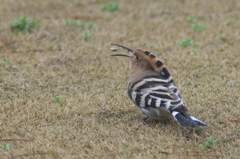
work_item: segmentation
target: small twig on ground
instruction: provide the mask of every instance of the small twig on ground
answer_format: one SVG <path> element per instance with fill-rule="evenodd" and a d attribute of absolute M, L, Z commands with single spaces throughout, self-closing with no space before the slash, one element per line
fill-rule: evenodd
<path fill-rule="evenodd" d="M 46 35 L 40 35 L 42 36 L 32 39 L 33 38 L 20 40 L 15 40 L 3 43 L 4 44 L 0 45 L 0 49 L 2 47 L 5 47 L 13 44 L 18 43 L 29 41 L 35 41 L 40 40 L 46 37 Z"/>
<path fill-rule="evenodd" d="M 94 16 L 84 15 L 71 15 L 69 16 L 65 16 L 65 18 L 79 19 L 82 20 L 89 20 L 87 21 L 92 20 L 100 19 L 103 17 L 99 15 L 98 16 Z"/>
<path fill-rule="evenodd" d="M 76 155 L 78 154 L 73 154 L 72 152 L 72 154 L 58 153 L 34 153 L 30 154 L 24 154 L 20 155 L 12 156 L 12 159 L 22 157 L 26 157 L 36 155 Z"/>
<path fill-rule="evenodd" d="M 23 141 L 30 142 L 34 140 L 22 139 L 3 139 L 1 140 L 0 141 L 5 141 L 3 142 L 10 141 Z"/>
<path fill-rule="evenodd" d="M 60 50 L 46 49 L 31 49 L 27 50 L 11 50 L 11 52 L 40 52 L 53 51 L 58 51 Z"/>
<path fill-rule="evenodd" d="M 228 121 L 235 122 L 240 122 L 240 119 L 235 119 L 237 120 L 230 120 Z"/>
<path fill-rule="evenodd" d="M 193 151 L 179 152 L 171 152 L 173 153 L 169 152 L 160 151 L 160 153 L 168 155 L 184 156 L 192 156 L 207 157 L 224 157 L 220 155 L 215 155 L 209 154 L 211 155 L 206 154 L 206 152 L 197 151 Z"/>

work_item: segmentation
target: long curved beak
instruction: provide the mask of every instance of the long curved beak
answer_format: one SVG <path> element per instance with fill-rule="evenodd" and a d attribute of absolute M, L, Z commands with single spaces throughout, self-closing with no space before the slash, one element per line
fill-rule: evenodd
<path fill-rule="evenodd" d="M 114 54 L 110 56 L 122 56 L 131 58 L 133 56 L 122 54 Z"/>
<path fill-rule="evenodd" d="M 131 49 L 121 45 L 117 44 L 111 43 L 111 45 L 115 45 L 116 46 L 121 47 L 133 53 L 134 51 Z"/>
<path fill-rule="evenodd" d="M 134 51 L 131 49 L 121 45 L 117 44 L 111 43 L 111 45 L 114 45 L 125 49 L 133 53 Z M 110 56 L 122 56 L 131 58 L 133 56 L 122 54 L 114 54 Z"/>

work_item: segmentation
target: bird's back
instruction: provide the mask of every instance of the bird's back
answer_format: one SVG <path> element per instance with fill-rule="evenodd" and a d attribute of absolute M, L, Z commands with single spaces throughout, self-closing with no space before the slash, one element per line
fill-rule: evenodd
<path fill-rule="evenodd" d="M 170 75 L 167 79 L 159 73 L 157 72 L 151 72 L 140 79 L 130 80 L 128 88 L 128 94 L 131 99 L 138 107 L 144 111 L 145 109 L 150 110 L 152 110 L 160 108 L 165 110 L 170 113 L 171 112 L 176 109 L 182 113 L 186 113 L 186 108 L 185 108 L 182 100 L 175 84 L 173 80 Z M 157 114 L 153 111 L 153 113 Z M 150 116 L 152 116 L 151 113 Z M 155 116 L 157 115 L 152 115 Z"/>

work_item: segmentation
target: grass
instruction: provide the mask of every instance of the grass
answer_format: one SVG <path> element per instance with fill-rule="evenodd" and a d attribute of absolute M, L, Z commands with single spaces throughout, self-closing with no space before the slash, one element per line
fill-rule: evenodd
<path fill-rule="evenodd" d="M 203 83 L 199 86 L 202 88 L 208 87 L 207 86 L 207 84 Z"/>
<path fill-rule="evenodd" d="M 190 55 L 199 55 L 200 53 L 198 51 L 194 50 L 190 52 Z"/>
<path fill-rule="evenodd" d="M 88 23 L 81 20 L 72 19 L 70 18 L 66 18 L 68 19 L 64 19 L 62 22 L 63 25 L 71 27 L 85 28 L 87 26 L 88 29 L 92 29 L 96 27 L 96 24 L 93 22 L 88 22 Z"/>
<path fill-rule="evenodd" d="M 54 131 L 58 129 L 56 125 L 55 125 L 53 126 L 52 127 L 53 132 Z"/>
<path fill-rule="evenodd" d="M 240 71 L 239 37 L 238 32 L 240 25 L 237 1 L 167 1 L 154 0 L 137 2 L 128 0 L 118 1 L 119 9 L 114 12 L 101 11 L 102 5 L 110 1 L 91 1 L 87 0 L 57 1 L 26 1 L 2 1 L 0 8 L 1 33 L 0 42 L 0 145 L 1 158 L 62 158 L 66 159 L 85 158 L 131 158 L 135 159 L 154 158 L 167 158 L 171 159 L 188 158 L 222 158 L 226 159 L 239 158 L 240 139 L 239 134 L 239 101 Z M 150 118 L 148 125 L 139 120 L 143 116 L 129 99 L 126 92 L 129 73 L 129 58 L 111 57 L 112 52 L 110 43 L 118 43 L 134 49 L 140 48 L 151 52 L 160 58 L 171 74 L 190 113 L 208 124 L 208 128 L 182 128 L 174 120 L 166 121 Z M 41 21 L 37 29 L 33 28 L 31 33 L 15 35 L 10 29 L 9 23 L 22 15 Z M 203 31 L 192 31 L 188 28 L 193 24 L 185 22 L 187 15 L 194 15 L 197 20 L 209 28 Z M 79 19 L 85 23 L 85 28 L 70 27 L 64 26 L 61 20 L 68 19 Z M 179 47 L 178 41 L 187 37 L 191 38 L 198 46 Z M 210 149 L 203 147 L 203 143 L 208 141 L 210 136 L 219 143 Z M 80 35 L 87 32 L 93 34 L 90 40 L 83 40 Z M 223 33 L 228 36 L 225 43 L 217 37 Z M 97 28 L 89 30 L 88 25 L 91 21 L 97 24 Z M 129 54 L 126 50 L 119 48 L 115 53 Z M 63 100 L 54 103 L 54 96 L 61 96 Z M 188 54 L 194 50 L 201 53 L 196 56 Z M 9 150 L 2 150 L 4 144 L 10 144 Z M 8 60 L 10 65 L 5 67 L 3 58 Z M 234 22 L 230 26 L 229 22 Z"/>
<path fill-rule="evenodd" d="M 2 143 L 1 147 L 0 145 L 0 150 L 7 151 L 5 150 L 10 150 L 10 144 L 6 143 Z"/>
<path fill-rule="evenodd" d="M 211 149 L 215 146 L 219 145 L 218 140 L 214 139 L 211 135 L 210 137 L 208 137 L 206 142 L 203 142 L 202 147 L 205 149 Z"/>
<path fill-rule="evenodd" d="M 90 22 L 87 24 L 88 28 L 88 29 L 92 29 L 96 27 L 96 24 L 94 22 Z"/>
<path fill-rule="evenodd" d="M 80 20 L 78 20 L 67 18 L 68 19 L 64 19 L 62 22 L 62 24 L 66 26 L 77 27 L 84 28 L 85 26 L 84 22 Z"/>
<path fill-rule="evenodd" d="M 209 29 L 207 27 L 200 23 L 195 23 L 197 24 L 192 24 L 191 27 L 191 29 L 195 31 L 198 30 L 204 30 Z"/>
<path fill-rule="evenodd" d="M 26 16 L 22 16 L 20 17 L 19 17 L 11 22 L 10 24 L 10 28 L 14 33 L 23 32 L 31 32 L 33 28 L 39 25 L 39 22 L 35 20 L 32 20 L 32 18 Z"/>
<path fill-rule="evenodd" d="M 197 44 L 190 38 L 185 38 L 183 39 L 178 42 L 179 46 L 185 47 L 190 46 L 197 46 Z"/>
<path fill-rule="evenodd" d="M 107 3 L 102 6 L 102 10 L 105 11 L 113 12 L 118 10 L 119 8 L 119 7 L 118 3 L 114 2 L 109 2 L 111 3 Z"/>
<path fill-rule="evenodd" d="M 223 41 L 226 41 L 227 39 L 226 35 L 222 34 L 218 36 L 219 39 Z"/>
<path fill-rule="evenodd" d="M 193 16 L 189 16 L 186 18 L 186 22 L 192 23 L 197 21 L 197 19 Z"/>
<path fill-rule="evenodd" d="M 84 39 L 85 41 L 89 40 L 92 36 L 92 34 L 87 32 L 80 34 L 81 39 Z"/>
<path fill-rule="evenodd" d="M 0 60 L 0 63 L 4 66 L 10 66 L 11 64 L 7 58 L 4 58 L 4 60 L 3 58 L 1 62 Z"/>
<path fill-rule="evenodd" d="M 60 96 L 54 96 L 53 100 L 55 101 L 53 102 L 61 102 L 62 98 L 61 94 Z"/>

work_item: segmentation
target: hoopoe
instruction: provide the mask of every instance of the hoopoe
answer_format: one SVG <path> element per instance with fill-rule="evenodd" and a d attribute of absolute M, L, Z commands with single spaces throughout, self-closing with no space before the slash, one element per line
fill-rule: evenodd
<path fill-rule="evenodd" d="M 114 45 L 125 49 L 133 53 L 133 55 L 117 54 L 111 56 L 122 56 L 127 57 L 131 59 L 131 64 L 130 79 L 128 85 L 128 95 L 130 98 L 144 115 L 147 116 L 142 120 L 146 121 L 150 116 L 164 118 L 171 116 L 183 127 L 190 127 L 207 126 L 205 123 L 187 113 L 187 109 L 184 105 L 183 101 L 173 80 L 170 74 L 162 62 L 154 55 L 148 51 L 140 50 L 142 49 L 133 50 L 124 46 L 111 43 Z M 115 51 L 117 49 L 112 49 Z"/>

